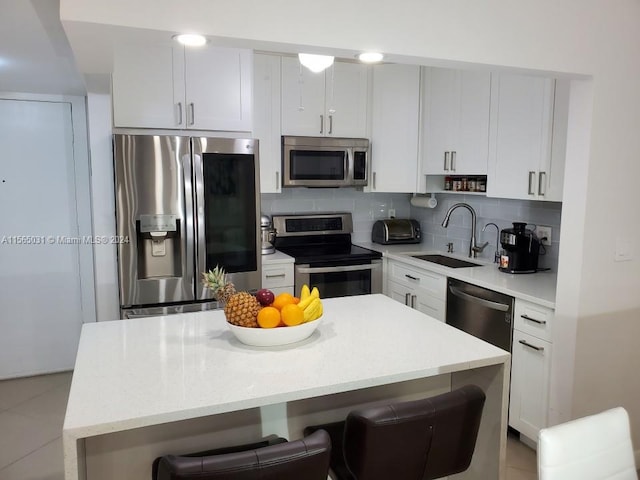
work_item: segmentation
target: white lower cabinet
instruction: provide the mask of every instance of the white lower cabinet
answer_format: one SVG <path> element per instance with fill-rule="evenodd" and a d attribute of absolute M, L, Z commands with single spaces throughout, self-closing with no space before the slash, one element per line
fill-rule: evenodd
<path fill-rule="evenodd" d="M 552 348 L 551 337 L 551 327 L 554 310 L 517 299 L 515 307 L 515 317 L 512 350 L 511 382 L 509 412 L 509 425 L 536 443 L 539 430 L 548 426 L 549 388 Z"/>
<path fill-rule="evenodd" d="M 389 261 L 387 265 L 388 269 L 386 287 L 386 295 L 425 314 L 444 322 L 446 310 L 446 277 L 439 274 L 394 261 Z"/>
<path fill-rule="evenodd" d="M 262 287 L 271 290 L 275 295 L 285 292 L 295 296 L 294 287 L 294 264 L 290 262 L 284 263 L 272 263 L 267 265 L 263 264 L 262 271 Z"/>

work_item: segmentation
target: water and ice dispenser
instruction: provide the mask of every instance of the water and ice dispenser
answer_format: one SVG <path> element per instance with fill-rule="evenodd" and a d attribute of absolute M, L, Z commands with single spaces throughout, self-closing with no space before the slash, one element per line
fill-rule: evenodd
<path fill-rule="evenodd" d="M 140 215 L 136 223 L 138 279 L 144 279 L 181 276 L 182 266 L 180 224 L 181 220 L 177 215 L 165 214 L 155 214 L 153 215 Z"/>

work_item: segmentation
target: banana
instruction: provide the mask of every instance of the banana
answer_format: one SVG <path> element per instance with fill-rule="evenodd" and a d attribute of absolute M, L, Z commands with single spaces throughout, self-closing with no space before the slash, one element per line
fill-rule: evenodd
<path fill-rule="evenodd" d="M 310 290 L 308 286 L 309 285 L 304 284 L 301 289 L 300 295 L 300 299 L 301 301 L 306 299 L 306 298 L 310 296 Z"/>
<path fill-rule="evenodd" d="M 323 307 L 321 302 L 319 298 L 314 298 L 310 304 L 304 309 L 304 321 L 307 322 L 315 320 L 321 316 L 323 312 Z"/>
<path fill-rule="evenodd" d="M 311 291 L 310 295 L 315 298 L 320 298 L 319 291 L 317 287 L 313 287 L 312 291 Z"/>
<path fill-rule="evenodd" d="M 311 295 L 309 295 L 305 298 L 300 300 L 299 304 L 298 302 L 298 307 L 299 307 L 304 310 L 310 305 L 315 298 Z"/>

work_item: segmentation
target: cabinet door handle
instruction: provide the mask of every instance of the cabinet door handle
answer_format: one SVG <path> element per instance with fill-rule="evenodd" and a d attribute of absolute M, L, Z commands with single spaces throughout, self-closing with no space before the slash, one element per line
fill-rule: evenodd
<path fill-rule="evenodd" d="M 329 129 L 328 134 L 332 134 L 333 120 L 333 115 L 329 115 Z"/>
<path fill-rule="evenodd" d="M 543 190 L 543 186 L 545 185 L 546 176 L 546 172 L 542 171 L 539 173 L 538 184 L 538 193 L 540 196 L 544 196 L 546 192 L 546 188 L 544 192 Z"/>
<path fill-rule="evenodd" d="M 320 132 L 318 133 L 322 134 L 324 129 L 324 115 L 320 115 Z"/>
<path fill-rule="evenodd" d="M 411 298 L 411 307 L 414 308 L 415 308 L 416 295 L 412 295 Z"/>
<path fill-rule="evenodd" d="M 528 194 L 530 195 L 534 195 L 535 193 L 533 190 L 533 184 L 532 180 L 535 175 L 535 171 L 529 171 L 528 184 Z"/>
<path fill-rule="evenodd" d="M 456 163 L 455 165 L 456 157 L 456 151 L 452 151 L 451 154 L 451 171 L 455 172 L 456 170 Z"/>
<path fill-rule="evenodd" d="M 446 151 L 445 153 L 444 151 L 444 171 L 448 171 L 449 169 L 449 160 L 450 152 Z"/>
<path fill-rule="evenodd" d="M 282 274 L 266 274 L 266 278 L 275 278 L 284 277 L 287 275 L 284 273 L 280 273 Z"/>
<path fill-rule="evenodd" d="M 521 315 L 521 318 L 541 325 L 544 325 L 548 322 L 541 320 L 535 319 L 526 315 Z"/>
<path fill-rule="evenodd" d="M 190 125 L 194 125 L 195 123 L 195 112 L 194 103 L 190 103 L 189 106 L 190 106 L 191 118 Z"/>
<path fill-rule="evenodd" d="M 541 347 L 535 346 L 529 343 L 524 340 L 519 340 L 519 343 L 534 350 L 539 351 L 544 351 L 544 347 Z"/>
<path fill-rule="evenodd" d="M 177 107 L 178 105 L 178 125 L 182 125 L 183 121 L 183 115 L 182 102 L 178 102 Z"/>
<path fill-rule="evenodd" d="M 275 174 L 276 180 L 275 182 L 276 190 L 279 190 L 280 188 L 280 182 L 279 171 L 276 171 Z"/>
<path fill-rule="evenodd" d="M 408 274 L 405 274 L 405 277 L 409 278 L 409 279 L 417 281 L 420 280 L 419 278 L 412 276 Z"/>
<path fill-rule="evenodd" d="M 406 293 L 405 296 L 405 305 L 408 306 L 409 306 L 410 293 Z"/>

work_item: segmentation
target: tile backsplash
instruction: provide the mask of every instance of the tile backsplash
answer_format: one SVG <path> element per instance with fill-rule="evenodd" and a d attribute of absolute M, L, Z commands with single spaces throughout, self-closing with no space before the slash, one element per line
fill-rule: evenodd
<path fill-rule="evenodd" d="M 491 198 L 460 194 L 437 194 L 438 206 L 432 209 L 416 207 L 410 204 L 411 195 L 400 193 L 371 193 L 359 191 L 354 188 L 332 188 L 326 189 L 292 188 L 277 194 L 261 194 L 262 212 L 268 215 L 279 213 L 312 213 L 338 211 L 347 211 L 353 214 L 354 228 L 352 238 L 354 242 L 370 242 L 371 230 L 375 220 L 387 218 L 389 209 L 395 209 L 396 218 L 414 218 L 420 222 L 423 230 L 423 244 L 428 248 L 445 251 L 449 242 L 453 243 L 454 253 L 467 255 L 471 232 L 471 214 L 465 209 L 459 209 L 452 213 L 448 228 L 442 228 L 441 223 L 449 207 L 458 202 L 468 203 L 477 213 L 477 243 L 490 242 L 479 257 L 492 261 L 496 246 L 496 229 L 492 226 L 482 233 L 482 228 L 488 223 L 493 222 L 501 229 L 512 227 L 512 222 L 519 221 L 534 225 L 549 225 L 552 230 L 552 245 L 546 247 L 546 253 L 540 256 L 539 267 L 557 270 L 561 216 L 561 203 Z"/>
<path fill-rule="evenodd" d="M 487 227 L 486 231 L 482 232 L 484 225 L 493 222 L 501 229 L 512 227 L 512 222 L 517 221 L 529 224 L 527 228 L 533 229 L 535 225 L 551 226 L 552 231 L 551 238 L 552 242 L 551 246 L 542 247 L 540 252 L 546 251 L 539 259 L 539 267 L 557 270 L 562 203 L 522 200 L 489 198 L 481 196 L 458 194 L 437 194 L 438 205 L 433 209 L 410 206 L 410 215 L 421 223 L 423 234 L 423 244 L 438 250 L 447 251 L 447 243 L 453 243 L 455 253 L 467 255 L 471 236 L 471 213 L 466 209 L 456 209 L 451 215 L 448 228 L 443 228 L 441 224 L 449 207 L 458 202 L 468 203 L 477 213 L 477 245 L 490 242 L 478 256 L 492 261 L 496 249 L 497 235 L 496 228 L 492 226 Z"/>
<path fill-rule="evenodd" d="M 344 211 L 353 213 L 354 230 L 351 239 L 355 242 L 369 242 L 371 238 L 371 231 L 374 222 L 379 219 L 388 218 L 388 209 L 395 209 L 397 217 L 407 218 L 410 214 L 410 195 L 398 193 L 373 193 L 361 192 L 354 188 L 289 188 L 278 194 L 261 194 L 261 209 L 264 214 L 269 215 L 284 213 L 291 214 L 329 212 L 339 212 Z"/>

